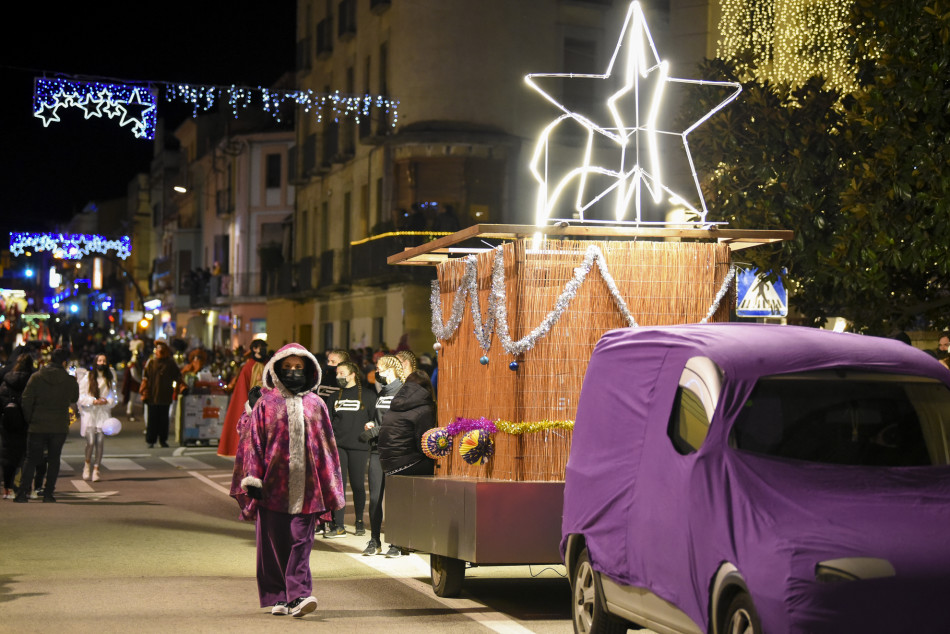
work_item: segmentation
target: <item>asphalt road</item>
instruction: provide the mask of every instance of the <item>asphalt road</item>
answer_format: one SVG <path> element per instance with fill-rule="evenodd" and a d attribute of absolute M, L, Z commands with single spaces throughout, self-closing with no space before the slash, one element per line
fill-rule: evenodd
<path fill-rule="evenodd" d="M 83 442 L 73 429 L 65 448 L 56 504 L 0 502 L 0 632 L 189 632 L 282 631 L 290 626 L 325 631 L 383 632 L 399 629 L 415 632 L 570 632 L 570 592 L 561 567 L 490 567 L 469 569 L 460 599 L 441 599 L 430 592 L 428 556 L 417 554 L 396 559 L 360 556 L 368 537 L 317 538 L 311 560 L 318 610 L 305 618 L 277 617 L 258 607 L 254 569 L 254 525 L 237 520 L 237 507 L 227 494 L 233 461 L 217 456 L 213 447 L 146 448 L 141 422 L 129 422 L 122 415 L 123 432 L 106 440 L 103 480 L 93 483 L 81 480 Z"/>

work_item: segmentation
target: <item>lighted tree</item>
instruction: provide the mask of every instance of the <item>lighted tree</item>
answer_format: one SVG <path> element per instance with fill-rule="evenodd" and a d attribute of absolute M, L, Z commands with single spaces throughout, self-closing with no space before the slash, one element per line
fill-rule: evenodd
<path fill-rule="evenodd" d="M 946 328 L 950 314 L 950 191 L 950 84 L 947 80 L 950 55 L 950 3 L 946 0 L 855 0 L 847 29 L 858 87 L 842 96 L 816 76 L 793 86 L 756 79 L 758 64 L 751 58 L 706 61 L 702 71 L 709 77 L 737 76 L 746 88 L 740 100 L 695 134 L 692 143 L 700 173 L 712 175 L 703 183 L 712 213 L 728 220 L 733 227 L 794 229 L 797 239 L 774 247 L 746 250 L 741 257 L 767 271 L 788 267 L 787 281 L 794 293 L 794 305 L 810 323 L 819 323 L 829 316 L 840 315 L 852 320 L 858 329 L 881 334 L 923 324 Z"/>

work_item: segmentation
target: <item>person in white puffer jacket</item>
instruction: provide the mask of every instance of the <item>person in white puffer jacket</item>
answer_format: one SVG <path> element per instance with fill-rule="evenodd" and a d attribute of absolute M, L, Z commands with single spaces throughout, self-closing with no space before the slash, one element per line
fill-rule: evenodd
<path fill-rule="evenodd" d="M 111 417 L 111 411 L 117 402 L 115 382 L 115 374 L 109 366 L 106 355 L 98 354 L 93 367 L 79 377 L 79 398 L 78 403 L 80 411 L 81 434 L 86 440 L 83 480 L 100 481 L 100 468 L 104 447 L 103 423 Z"/>

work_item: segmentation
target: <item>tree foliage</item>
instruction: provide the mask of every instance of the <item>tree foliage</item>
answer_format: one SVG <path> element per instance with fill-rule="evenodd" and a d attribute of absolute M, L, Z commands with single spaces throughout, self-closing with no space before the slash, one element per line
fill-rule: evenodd
<path fill-rule="evenodd" d="M 848 317 L 861 330 L 882 334 L 913 325 L 947 326 L 950 313 L 950 104 L 950 0 L 855 0 L 850 31 L 860 87 L 846 96 L 825 88 L 821 77 L 813 77 L 795 86 L 775 85 L 748 75 L 738 77 L 736 67 L 748 68 L 748 60 L 706 60 L 701 71 L 709 78 L 729 77 L 742 82 L 745 89 L 738 101 L 698 129 L 690 138 L 699 171 L 706 176 L 704 191 L 713 212 L 737 228 L 791 228 L 797 233 L 794 241 L 740 252 L 742 258 L 764 270 L 787 269 L 786 282 L 794 294 L 793 303 L 809 323 L 819 324 L 831 315 Z M 709 104 L 696 103 L 697 112 Z"/>

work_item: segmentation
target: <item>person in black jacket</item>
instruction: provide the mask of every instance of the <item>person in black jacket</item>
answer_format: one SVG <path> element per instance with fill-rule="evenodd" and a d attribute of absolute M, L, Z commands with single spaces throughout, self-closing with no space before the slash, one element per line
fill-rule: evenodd
<path fill-rule="evenodd" d="M 22 409 L 29 426 L 27 458 L 21 474 L 20 486 L 13 502 L 27 503 L 36 466 L 42 461 L 44 452 L 48 452 L 47 481 L 42 502 L 56 502 L 54 492 L 60 467 L 60 455 L 68 434 L 70 423 L 70 405 L 78 402 L 79 392 L 77 379 L 67 373 L 65 365 L 69 362 L 69 352 L 61 347 L 51 353 L 51 362 L 32 375 L 27 383 L 21 398 Z"/>
<path fill-rule="evenodd" d="M 16 472 L 22 463 L 26 454 L 27 442 L 27 424 L 20 404 L 22 392 L 34 370 L 34 361 L 29 353 L 24 352 L 20 354 L 13 369 L 6 372 L 0 384 L 0 412 L 3 412 L 2 423 L 0 427 L 0 439 L 2 443 L 0 450 L 0 463 L 2 463 L 3 491 L 3 499 L 14 499 L 14 480 Z"/>
<path fill-rule="evenodd" d="M 370 504 L 371 538 L 362 554 L 367 556 L 381 553 L 381 529 L 383 517 L 382 499 L 384 478 L 377 448 L 378 437 L 384 415 L 388 412 L 394 396 L 403 385 L 404 372 L 400 360 L 392 355 L 383 355 L 376 361 L 375 380 L 381 385 L 375 405 L 375 420 L 366 423 L 366 430 L 359 438 L 369 444 L 370 450 L 369 470 Z"/>
<path fill-rule="evenodd" d="M 422 452 L 421 441 L 423 433 L 436 426 L 436 414 L 431 385 L 424 373 L 416 371 L 405 378 L 405 382 L 392 399 L 389 410 L 383 417 L 378 439 L 378 448 L 381 467 L 384 473 L 381 496 L 384 495 L 386 478 L 396 475 L 433 475 L 435 462 Z M 398 557 L 404 552 L 396 546 L 391 545 L 386 557 Z"/>
<path fill-rule="evenodd" d="M 365 478 L 370 455 L 369 446 L 359 439 L 367 422 L 374 420 L 376 395 L 374 391 L 363 389 L 358 366 L 351 362 L 343 362 L 336 366 L 336 380 L 340 389 L 330 400 L 331 419 L 341 465 L 344 490 L 349 480 L 353 496 L 355 515 L 355 535 L 365 535 L 363 517 L 366 499 Z M 334 523 L 323 537 L 330 538 L 345 535 L 344 522 L 344 509 L 339 509 L 333 513 Z"/>

